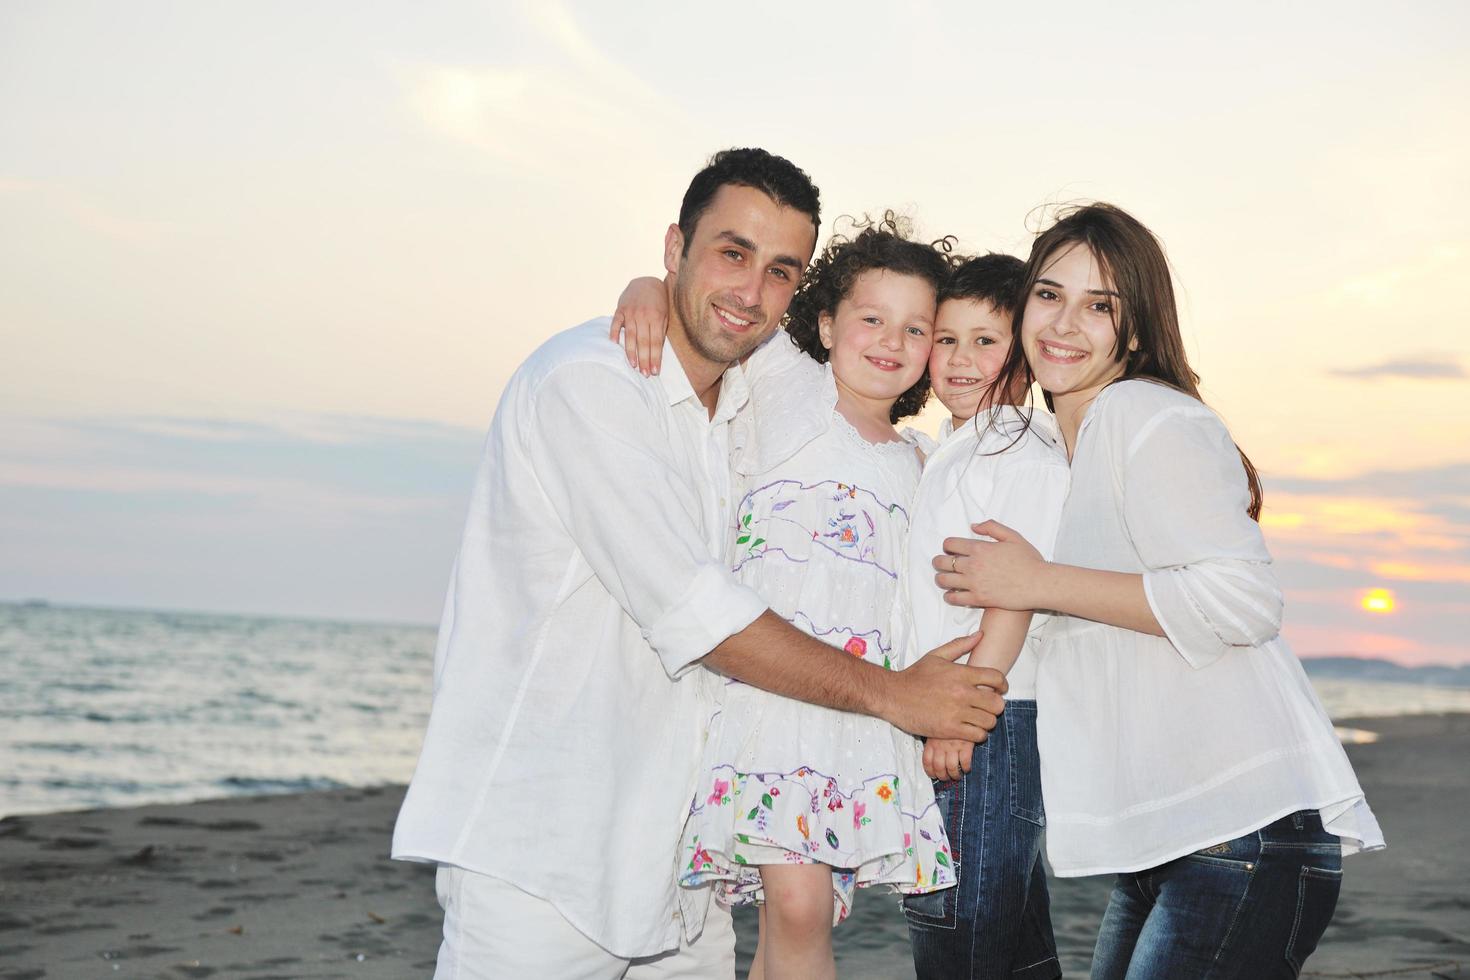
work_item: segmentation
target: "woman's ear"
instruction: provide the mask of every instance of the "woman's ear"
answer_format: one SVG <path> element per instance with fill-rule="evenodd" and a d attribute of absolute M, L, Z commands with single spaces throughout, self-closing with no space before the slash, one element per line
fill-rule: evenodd
<path fill-rule="evenodd" d="M 819 314 L 818 319 L 818 331 L 819 339 L 823 347 L 830 351 L 833 345 L 832 334 L 833 319 L 831 314 L 824 312 Z"/>

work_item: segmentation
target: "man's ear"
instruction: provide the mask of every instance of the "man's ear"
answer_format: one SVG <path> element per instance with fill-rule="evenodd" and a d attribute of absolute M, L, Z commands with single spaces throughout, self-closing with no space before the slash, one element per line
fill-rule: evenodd
<path fill-rule="evenodd" d="M 671 274 L 677 274 L 682 260 L 684 248 L 684 236 L 677 223 L 671 223 L 666 232 L 665 241 L 664 263 L 666 271 Z"/>
<path fill-rule="evenodd" d="M 832 337 L 832 329 L 833 319 L 830 313 L 823 312 L 818 315 L 818 329 L 819 339 L 824 348 L 831 350 L 833 344 Z"/>

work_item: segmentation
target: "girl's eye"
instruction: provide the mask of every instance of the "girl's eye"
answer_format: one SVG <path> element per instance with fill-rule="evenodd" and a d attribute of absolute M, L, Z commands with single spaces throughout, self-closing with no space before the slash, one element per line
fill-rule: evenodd
<path fill-rule="evenodd" d="M 1098 301 L 1092 304 L 1092 309 L 1097 312 L 1110 313 L 1112 312 L 1112 305 L 1106 301 Z"/>
<path fill-rule="evenodd" d="M 955 343 L 955 338 L 948 336 L 941 336 L 943 337 L 936 338 L 934 342 L 937 345 L 951 345 Z"/>
<path fill-rule="evenodd" d="M 916 325 L 912 325 L 907 328 L 907 332 L 912 335 L 921 337 L 925 336 L 924 328 Z"/>
<path fill-rule="evenodd" d="M 1057 293 L 1051 289 L 1041 288 L 1035 291 L 1036 296 L 1044 300 L 1053 300 L 1057 299 Z"/>
<path fill-rule="evenodd" d="M 875 316 L 869 316 L 862 318 L 863 322 L 873 326 L 879 325 L 881 321 L 879 317 Z"/>
<path fill-rule="evenodd" d="M 995 344 L 996 342 L 994 338 L 986 337 L 980 337 L 977 343 L 981 346 L 987 346 Z"/>

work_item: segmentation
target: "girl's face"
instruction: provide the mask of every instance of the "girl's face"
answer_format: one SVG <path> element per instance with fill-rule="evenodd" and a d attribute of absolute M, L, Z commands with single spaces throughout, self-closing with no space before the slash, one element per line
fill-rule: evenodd
<path fill-rule="evenodd" d="M 830 362 L 840 391 L 868 402 L 890 404 L 917 382 L 926 368 L 932 341 L 936 296 L 934 286 L 920 277 L 876 269 L 861 273 L 833 314 L 821 314 L 818 323 L 820 340 L 830 353 Z"/>
<path fill-rule="evenodd" d="M 979 411 L 1011 348 L 1012 334 L 1011 315 L 982 300 L 952 298 L 940 304 L 934 330 L 934 343 L 929 360 L 929 372 L 933 391 L 950 412 L 956 425 L 974 417 Z M 991 398 L 994 403 L 1003 404 L 1015 401 L 1002 396 Z"/>
<path fill-rule="evenodd" d="M 1120 300 L 1111 283 L 1104 279 L 1092 251 L 1081 243 L 1065 245 L 1044 264 L 1025 301 L 1021 336 L 1025 357 L 1042 389 L 1051 394 L 1058 407 L 1084 404 L 1124 372 L 1124 362 L 1114 359 L 1117 336 L 1115 322 Z"/>

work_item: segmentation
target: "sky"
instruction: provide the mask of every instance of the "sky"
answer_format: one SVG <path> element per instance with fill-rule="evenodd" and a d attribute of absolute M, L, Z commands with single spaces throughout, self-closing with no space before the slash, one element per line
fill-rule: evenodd
<path fill-rule="evenodd" d="M 1055 205 L 1098 198 L 1125 206 L 1163 239 L 1174 268 L 1189 351 L 1208 399 L 1264 474 L 1265 527 L 1288 598 L 1286 635 L 1300 653 L 1383 656 L 1406 663 L 1470 663 L 1470 303 L 1460 303 L 1470 275 L 1470 60 L 1463 57 L 1470 7 L 1460 2 L 1235 4 L 1229 10 L 1186 4 L 844 4 L 322 3 L 180 4 L 0 1 L 0 598 L 432 623 L 438 615 L 482 437 L 506 378 L 551 333 L 608 312 L 629 276 L 659 272 L 662 239 L 689 178 L 716 148 L 758 144 L 797 161 L 822 187 L 826 233 L 839 216 L 898 208 L 926 235 L 956 234 L 967 251 L 1024 251 Z M 1373 589 L 1389 590 L 1391 612 L 1362 608 Z"/>

